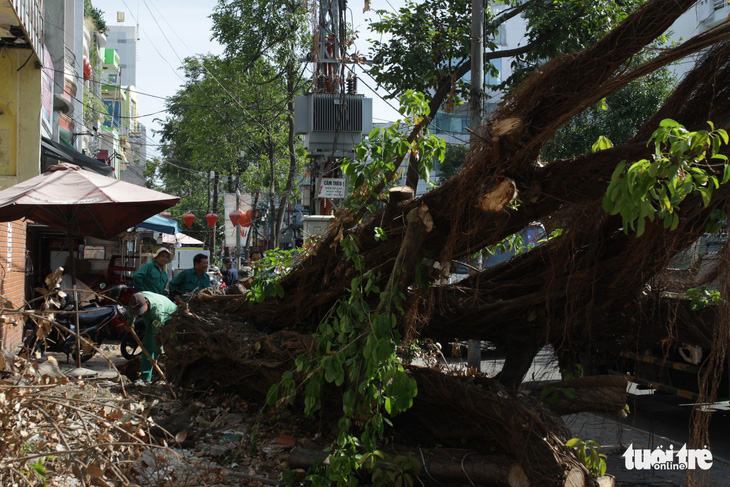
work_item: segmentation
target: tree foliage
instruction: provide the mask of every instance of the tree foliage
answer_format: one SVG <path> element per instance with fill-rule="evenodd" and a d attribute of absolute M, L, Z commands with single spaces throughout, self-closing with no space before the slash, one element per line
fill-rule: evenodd
<path fill-rule="evenodd" d="M 400 97 L 408 88 L 427 93 L 436 91 L 445 84 L 456 102 L 466 98 L 470 86 L 461 79 L 469 70 L 471 33 L 471 2 L 467 0 L 426 0 L 422 2 L 407 1 L 397 13 L 382 10 L 377 12 L 383 19 L 370 25 L 376 33 L 390 36 L 387 40 L 372 39 L 373 66 L 370 72 L 376 80 L 390 92 L 390 97 Z M 522 79 L 540 63 L 555 56 L 576 51 L 594 42 L 614 27 L 642 1 L 635 0 L 579 2 L 574 0 L 538 0 L 514 1 L 507 2 L 487 2 L 485 17 L 485 60 L 515 57 L 515 74 L 504 86 L 510 86 Z M 519 49 L 509 49 L 498 43 L 508 21 L 522 15 L 527 21 L 527 30 Z M 485 69 L 490 69 L 490 64 L 485 62 Z"/>
<path fill-rule="evenodd" d="M 275 67 L 261 59 L 244 71 L 241 60 L 208 55 L 185 59 L 184 69 L 187 80 L 184 86 L 166 102 L 169 114 L 163 124 L 162 135 L 162 160 L 154 163 L 154 180 L 161 182 L 166 189 L 180 195 L 181 201 L 174 210 L 174 216 L 178 218 L 189 210 L 201 217 L 210 211 L 223 215 L 222 198 L 216 198 L 217 190 L 250 193 L 258 191 L 263 187 L 273 187 L 276 192 L 281 192 L 286 183 L 288 156 L 286 148 L 286 100 L 280 94 L 284 91 L 281 82 L 261 83 L 275 76 Z M 199 218 L 203 227 L 199 232 L 205 229 L 204 219 Z"/>
<path fill-rule="evenodd" d="M 553 138 L 545 147 L 542 153 L 543 160 L 552 160 L 572 157 L 588 152 L 601 135 L 606 137 L 616 145 L 622 144 L 631 138 L 639 127 L 662 105 L 676 84 L 676 78 L 667 67 L 657 70 L 617 91 L 571 119 L 558 130 Z M 648 59 L 648 53 L 637 57 L 632 64 L 635 65 Z"/>
<path fill-rule="evenodd" d="M 213 21 L 213 37 L 225 46 L 227 58 L 235 59 L 245 72 L 257 64 L 263 62 L 275 68 L 269 77 L 258 81 L 259 84 L 270 84 L 277 95 L 273 98 L 281 101 L 285 109 L 286 128 L 278 131 L 283 138 L 281 145 L 272 134 L 266 137 L 266 159 L 269 169 L 268 186 L 261 186 L 261 190 L 267 189 L 271 241 L 270 247 L 278 246 L 280 234 L 290 197 L 295 193 L 294 181 L 300 166 L 301 155 L 294 132 L 294 97 L 303 91 L 303 68 L 299 62 L 309 38 L 309 30 L 306 23 L 308 18 L 306 4 L 298 1 L 290 0 L 279 2 L 257 2 L 250 0 L 220 0 L 211 17 Z M 277 170 L 274 146 L 283 151 L 289 160 L 284 185 L 278 190 L 275 183 Z"/>

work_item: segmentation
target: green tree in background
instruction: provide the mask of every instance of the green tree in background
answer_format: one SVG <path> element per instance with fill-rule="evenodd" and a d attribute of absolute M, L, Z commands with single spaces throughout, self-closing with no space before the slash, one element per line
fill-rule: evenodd
<path fill-rule="evenodd" d="M 283 106 L 284 125 L 265 139 L 263 147 L 269 170 L 268 186 L 259 188 L 267 193 L 271 238 L 270 247 L 277 247 L 288 204 L 295 191 L 295 179 L 300 168 L 304 153 L 297 145 L 297 139 L 294 130 L 294 98 L 303 91 L 305 83 L 304 66 L 299 62 L 308 49 L 310 40 L 309 13 L 305 4 L 297 0 L 286 0 L 278 2 L 261 2 L 250 0 L 220 0 L 211 17 L 213 21 L 213 38 L 225 46 L 226 56 L 240 64 L 245 72 L 264 61 L 273 68 L 268 78 L 262 78 L 258 83 L 271 86 L 271 102 Z M 277 174 L 276 153 L 282 153 L 288 160 L 288 166 L 283 177 L 283 185 L 276 186 Z"/>
<path fill-rule="evenodd" d="M 543 151 L 542 156 L 545 161 L 572 157 L 588 152 L 601 135 L 611 140 L 615 145 L 622 144 L 634 135 L 636 131 L 664 102 L 671 92 L 677 80 L 668 68 L 663 68 L 631 83 L 574 117 L 559 129 Z M 646 61 L 648 56 L 638 56 L 637 61 Z"/>
<path fill-rule="evenodd" d="M 206 236 L 210 231 L 203 216 L 212 211 L 224 217 L 223 201 L 218 192 L 225 182 L 227 192 L 257 192 L 262 186 L 273 187 L 276 193 L 285 183 L 282 179 L 282 164 L 286 164 L 285 139 L 281 134 L 286 132 L 286 107 L 279 94 L 283 91 L 281 84 L 262 81 L 271 79 L 275 74 L 274 67 L 262 59 L 245 69 L 240 60 L 209 55 L 185 59 L 184 70 L 187 81 L 181 90 L 167 100 L 169 115 L 164 121 L 162 132 L 162 148 L 163 160 L 154 164 L 154 181 L 159 181 L 166 190 L 182 196 L 175 217 L 192 210 L 198 217 L 192 229 Z"/>
<path fill-rule="evenodd" d="M 432 120 L 445 103 L 445 111 L 453 112 L 456 106 L 468 99 L 470 87 L 464 76 L 470 72 L 471 32 L 471 2 L 467 0 L 425 0 L 421 2 L 407 1 L 397 13 L 382 10 L 378 12 L 382 20 L 371 24 L 372 29 L 388 40 L 373 39 L 371 76 L 390 92 L 389 97 L 400 98 L 408 89 L 428 93 L 430 113 Z M 514 0 L 507 2 L 487 2 L 485 14 L 485 71 L 493 76 L 499 73 L 490 61 L 512 59 L 513 75 L 508 79 L 486 87 L 487 91 L 499 89 L 508 94 L 510 87 L 523 79 L 544 61 L 569 52 L 574 52 L 596 41 L 612 29 L 642 2 L 637 0 L 578 2 L 571 0 Z M 524 40 L 518 48 L 507 49 L 503 46 L 506 35 L 506 22 L 519 16 L 525 17 L 527 25 Z M 417 183 L 417 161 L 411 156 L 408 171 L 408 185 L 414 187 Z"/>
<path fill-rule="evenodd" d="M 450 107 L 468 97 L 469 84 L 462 79 L 470 70 L 471 0 L 455 0 L 447 3 L 442 0 L 426 0 L 422 2 L 407 1 L 397 13 L 383 10 L 377 12 L 383 19 L 370 25 L 376 33 L 389 36 L 387 40 L 373 39 L 371 76 L 391 93 L 388 97 L 397 98 L 409 89 L 431 94 L 431 112 L 432 116 L 448 96 Z M 515 75 L 501 87 L 506 87 L 521 79 L 543 61 L 570 52 L 574 52 L 594 42 L 612 29 L 642 2 L 638 0 L 577 2 L 572 0 L 515 0 L 507 2 L 487 2 L 485 17 L 485 70 L 490 68 L 489 60 L 515 58 Z M 527 29 L 521 47 L 508 49 L 497 43 L 505 34 L 505 22 L 521 15 L 527 19 Z"/>

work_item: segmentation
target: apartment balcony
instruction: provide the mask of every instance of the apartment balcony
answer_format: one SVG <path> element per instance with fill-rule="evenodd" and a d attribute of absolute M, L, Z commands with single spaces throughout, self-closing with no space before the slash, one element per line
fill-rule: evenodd
<path fill-rule="evenodd" d="M 730 4 L 728 4 L 727 0 L 702 0 L 696 5 L 697 13 L 697 19 L 704 29 L 708 29 L 714 27 L 727 20 L 730 9 Z"/>
<path fill-rule="evenodd" d="M 19 22 L 19 26 L 23 29 L 15 32 L 12 23 L 10 31 L 17 37 L 16 43 L 28 43 L 38 55 L 42 58 L 43 48 L 42 38 L 43 28 L 43 15 L 44 0 L 9 0 L 10 7 L 14 10 Z"/>

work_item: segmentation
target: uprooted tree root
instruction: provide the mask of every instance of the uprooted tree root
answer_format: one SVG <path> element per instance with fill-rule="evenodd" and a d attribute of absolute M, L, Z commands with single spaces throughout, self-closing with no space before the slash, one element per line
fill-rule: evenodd
<path fill-rule="evenodd" d="M 272 334 L 262 333 L 248 323 L 232 319 L 227 314 L 214 312 L 215 296 L 201 295 L 191 303 L 189 311 L 177 313 L 169 326 L 162 327 L 159 340 L 165 345 L 166 367 L 169 380 L 180 386 L 203 390 L 213 386 L 220 390 L 239 391 L 241 387 L 245 387 L 245 397 L 264 401 L 269 387 L 280 380 L 283 373 L 293 369 L 295 357 L 310 352 L 313 343 L 310 336 L 288 331 L 279 331 Z"/>
<path fill-rule="evenodd" d="M 491 453 L 491 446 L 499 444 L 501 453 L 520 465 L 526 476 L 535 485 L 562 485 L 567 475 L 579 476 L 589 483 L 588 474 L 563 444 L 570 436 L 560 417 L 543 407 L 533 395 L 510 393 L 494 379 L 448 375 L 428 368 L 409 366 L 407 371 L 417 382 L 419 391 L 412 408 L 395 418 L 393 434 L 411 444 L 460 448 L 467 446 L 475 452 Z M 262 400 L 271 386 L 278 383 L 283 372 L 293 370 L 296 356 L 311 352 L 311 337 L 288 331 L 280 331 L 267 335 L 246 324 L 233 322 L 208 308 L 203 316 L 192 312 L 177 313 L 160 331 L 166 352 L 168 377 L 173 377 L 183 386 L 198 389 L 213 387 L 219 390 L 237 391 L 242 397 Z M 340 398 L 336 389 L 328 392 L 320 421 L 334 418 L 341 407 Z M 202 296 L 191 303 L 191 307 L 201 313 L 206 307 L 206 297 Z M 625 394 L 625 380 L 616 388 Z M 625 396 L 616 400 L 625 404 Z M 442 413 L 448 409 L 448 418 Z"/>

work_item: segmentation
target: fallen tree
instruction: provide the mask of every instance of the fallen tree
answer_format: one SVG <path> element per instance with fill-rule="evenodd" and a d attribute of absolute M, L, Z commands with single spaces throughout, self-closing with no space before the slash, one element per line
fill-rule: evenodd
<path fill-rule="evenodd" d="M 358 209 L 343 212 L 325 237 L 311 246 L 296 267 L 276 284 L 278 294 L 253 305 L 244 297 L 193 300 L 189 312 L 177 314 L 166 332 L 169 374 L 182 384 L 230 386 L 281 406 L 295 402 L 305 388 L 307 413 L 344 411 L 344 429 L 358 430 L 367 449 L 383 430 L 382 410 L 398 418 L 393 427 L 407 431 L 408 422 L 428 427 L 428 436 L 450 444 L 469 436 L 508 439 L 507 453 L 517 459 L 533 485 L 560 485 L 577 466 L 563 445 L 566 433 L 536 401 L 524 406 L 516 392 L 537 350 L 548 342 L 558 352 L 589 358 L 602 344 L 631 343 L 653 302 L 646 287 L 675 253 L 693 243 L 729 204 L 730 188 L 690 194 L 668 212 L 672 224 L 664 226 L 661 218 L 627 220 L 624 214 L 607 215 L 603 199 L 621 161 L 650 160 L 656 150 L 646 143 L 665 119 L 672 118 L 691 131 L 705 129 L 709 119 L 720 129 L 730 128 L 730 101 L 725 87 L 730 85 L 730 27 L 725 24 L 693 38 L 630 70 L 626 62 L 663 33 L 694 1 L 653 1 L 646 3 L 605 38 L 584 51 L 552 60 L 519 87 L 481 131 L 467 157 L 465 167 L 447 183 L 420 198 L 395 197 L 376 213 Z M 542 147 L 569 118 L 633 80 L 673 61 L 704 50 L 703 57 L 662 107 L 626 144 L 569 159 L 544 163 L 539 156 Z M 396 356 L 394 342 L 418 337 L 446 341 L 456 338 L 488 339 L 507 355 L 498 381 L 479 382 L 392 364 L 377 368 Z M 500 266 L 481 271 L 455 286 L 434 285 L 447 276 L 452 260 L 497 243 L 538 219 L 564 228 L 563 234 Z M 209 329 L 205 324 L 222 315 L 239 324 L 239 336 Z M 476 403 L 480 413 L 467 430 L 433 420 L 448 409 L 450 420 L 476 415 Z M 722 179 L 723 165 L 700 162 L 710 176 Z M 377 184 L 362 193 L 364 209 L 383 186 Z M 336 451 L 353 453 L 352 444 L 339 442 Z M 282 386 L 273 394 L 267 387 L 282 377 Z M 342 457 L 334 456 L 333 468 L 344 469 Z M 455 391 L 475 400 L 453 401 Z M 642 226 L 640 239 L 634 231 L 634 224 Z M 221 376 L 219 367 L 229 364 Z"/>

